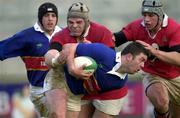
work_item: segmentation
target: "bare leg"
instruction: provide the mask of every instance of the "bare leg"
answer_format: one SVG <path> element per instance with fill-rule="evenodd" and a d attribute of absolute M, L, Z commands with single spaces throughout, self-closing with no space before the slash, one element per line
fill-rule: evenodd
<path fill-rule="evenodd" d="M 46 99 L 46 104 L 49 111 L 49 118 L 66 118 L 66 92 L 64 90 L 60 89 L 52 89 L 54 90 L 50 90 L 45 93 Z"/>
<path fill-rule="evenodd" d="M 169 116 L 169 100 L 168 91 L 167 89 L 163 84 L 159 83 L 155 83 L 151 85 L 150 86 L 147 90 L 147 96 L 153 105 L 155 109 L 155 117 L 158 118 L 168 118 Z"/>
<path fill-rule="evenodd" d="M 109 115 L 100 111 L 96 109 L 94 115 L 93 113 L 93 117 L 91 118 L 115 118 L 115 116 Z"/>
<path fill-rule="evenodd" d="M 92 118 L 95 108 L 94 107 L 91 103 L 87 104 L 81 106 L 81 110 L 78 118 Z"/>
<path fill-rule="evenodd" d="M 78 118 L 79 114 L 79 111 L 72 111 L 68 110 L 66 116 L 66 118 Z M 84 118 L 86 118 L 85 116 Z"/>

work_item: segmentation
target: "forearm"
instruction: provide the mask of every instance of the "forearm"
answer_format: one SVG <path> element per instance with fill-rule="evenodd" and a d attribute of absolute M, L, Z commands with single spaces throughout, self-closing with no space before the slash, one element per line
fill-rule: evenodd
<path fill-rule="evenodd" d="M 83 69 L 85 65 L 81 65 L 83 66 L 77 68 L 75 65 L 74 60 L 76 53 L 76 49 L 78 44 L 71 44 L 69 45 L 65 45 L 68 47 L 62 50 L 64 50 L 68 49 L 68 55 L 66 61 L 67 66 L 68 68 L 68 72 L 73 76 L 79 79 L 84 79 L 88 78 L 93 74 L 91 73 L 86 73 Z"/>
<path fill-rule="evenodd" d="M 55 50 L 56 49 L 52 49 L 48 51 L 45 55 L 45 64 L 46 62 L 47 66 L 51 67 L 55 67 L 53 66 L 58 65 L 58 63 L 59 51 Z"/>
<path fill-rule="evenodd" d="M 180 66 L 180 53 L 174 51 L 172 52 L 166 52 L 158 50 L 155 50 L 153 53 L 153 55 L 157 57 L 158 59 L 168 63 L 176 66 Z"/>
<path fill-rule="evenodd" d="M 68 49 L 69 49 L 68 55 L 67 58 L 66 63 L 68 67 L 68 70 L 70 74 L 74 73 L 75 69 L 74 61 L 75 53 L 77 45 L 75 44 L 71 44 L 71 46 L 67 45 L 66 44 L 65 50 Z M 68 48 L 68 46 L 69 46 L 69 47 Z"/>

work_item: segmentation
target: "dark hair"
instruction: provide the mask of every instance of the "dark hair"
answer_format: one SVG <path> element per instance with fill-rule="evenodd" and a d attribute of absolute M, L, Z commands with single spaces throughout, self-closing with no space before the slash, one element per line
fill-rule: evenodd
<path fill-rule="evenodd" d="M 38 11 L 38 19 L 42 26 L 42 18 L 47 12 L 51 12 L 55 13 L 55 14 L 58 19 L 58 10 L 56 6 L 55 5 L 55 4 L 48 2 L 43 3 L 39 8 Z"/>
<path fill-rule="evenodd" d="M 150 56 L 150 52 L 146 49 L 145 49 L 143 45 L 137 42 L 132 42 L 126 46 L 122 51 L 121 54 L 124 55 L 130 53 L 134 56 L 132 57 L 134 57 L 139 54 L 142 53 L 148 56 L 149 57 Z"/>

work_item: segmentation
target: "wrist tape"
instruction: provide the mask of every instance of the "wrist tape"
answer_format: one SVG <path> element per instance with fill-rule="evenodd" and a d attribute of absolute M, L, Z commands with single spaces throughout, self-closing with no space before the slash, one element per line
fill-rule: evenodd
<path fill-rule="evenodd" d="M 59 53 L 57 54 L 56 54 L 54 58 L 53 57 L 51 63 L 52 61 L 52 67 L 55 67 L 61 64 L 58 62 L 58 59 L 60 55 Z"/>

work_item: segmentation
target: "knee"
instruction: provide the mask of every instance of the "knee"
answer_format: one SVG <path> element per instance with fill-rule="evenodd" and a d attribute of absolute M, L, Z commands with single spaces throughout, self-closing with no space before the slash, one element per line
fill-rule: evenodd
<path fill-rule="evenodd" d="M 168 92 L 165 86 L 160 83 L 158 83 L 151 85 L 147 90 L 147 96 L 157 111 L 165 112 L 168 111 L 169 107 L 169 97 Z"/>
<path fill-rule="evenodd" d="M 154 99 L 152 103 L 157 111 L 161 112 L 165 112 L 169 110 L 169 99 L 167 98 L 158 98 L 160 97 L 156 98 L 155 101 Z"/>
<path fill-rule="evenodd" d="M 159 94 L 160 95 L 156 95 L 152 96 L 154 95 L 149 95 L 148 97 L 151 102 L 157 111 L 165 112 L 168 111 L 169 107 L 169 97 L 168 96 L 164 97 L 166 96 L 162 96 Z"/>
<path fill-rule="evenodd" d="M 169 99 L 167 98 L 162 98 L 158 100 L 157 103 L 157 108 L 158 106 L 161 110 L 162 107 L 162 109 L 166 109 L 167 112 L 169 105 Z"/>

